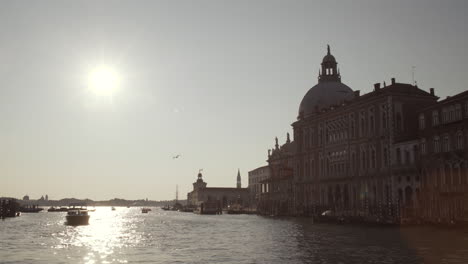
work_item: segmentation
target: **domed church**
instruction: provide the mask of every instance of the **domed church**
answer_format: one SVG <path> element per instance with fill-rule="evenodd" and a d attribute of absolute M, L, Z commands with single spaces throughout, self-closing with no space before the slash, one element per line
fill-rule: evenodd
<path fill-rule="evenodd" d="M 270 178 L 262 183 L 262 190 L 268 190 L 261 195 L 257 208 L 260 213 L 278 215 L 317 215 L 325 211 L 330 210 L 337 214 L 365 215 L 378 214 L 394 214 L 396 206 L 402 203 L 415 204 L 417 199 L 411 194 L 419 191 L 420 186 L 417 166 L 411 164 L 417 162 L 418 143 L 417 112 L 435 103 L 438 99 L 432 88 L 430 92 L 422 90 L 415 85 L 397 82 L 393 77 L 388 85 L 384 82 L 375 84 L 369 93 L 362 95 L 342 82 L 337 61 L 327 45 L 327 54 L 323 57 L 318 77 L 318 83 L 308 90 L 300 103 L 297 119 L 292 125 L 293 131 L 293 139 L 288 138 L 282 146 L 276 141 L 275 147 L 268 151 L 268 162 L 270 170 Z M 404 156 L 408 164 L 400 163 Z M 407 194 L 401 190 L 410 190 Z"/>

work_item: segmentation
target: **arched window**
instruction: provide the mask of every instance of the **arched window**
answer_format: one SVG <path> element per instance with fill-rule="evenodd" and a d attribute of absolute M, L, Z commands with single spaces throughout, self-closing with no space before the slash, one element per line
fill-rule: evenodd
<path fill-rule="evenodd" d="M 419 129 L 423 130 L 424 128 L 425 130 L 425 116 L 422 112 L 419 116 Z"/>
<path fill-rule="evenodd" d="M 381 109 L 381 114 L 382 124 L 382 128 L 385 129 L 387 128 L 387 112 L 384 104 L 383 106 L 382 104 Z"/>
<path fill-rule="evenodd" d="M 449 135 L 447 134 L 445 134 L 443 138 L 443 143 L 442 148 L 443 152 L 447 152 L 450 151 L 450 144 Z"/>
<path fill-rule="evenodd" d="M 439 136 L 435 136 L 433 139 L 433 148 L 435 153 L 441 152 L 440 151 L 440 141 Z"/>
<path fill-rule="evenodd" d="M 423 137 L 423 139 L 421 139 L 420 150 L 421 148 L 421 154 L 424 155 L 426 154 L 426 141 Z"/>
<path fill-rule="evenodd" d="M 460 130 L 458 133 L 457 131 L 456 140 L 456 148 L 459 149 L 463 149 L 464 145 L 462 144 L 464 143 L 463 140 L 463 134 Z"/>
<path fill-rule="evenodd" d="M 437 126 L 439 123 L 439 114 L 437 110 L 434 110 L 432 113 L 432 122 L 433 126 Z"/>

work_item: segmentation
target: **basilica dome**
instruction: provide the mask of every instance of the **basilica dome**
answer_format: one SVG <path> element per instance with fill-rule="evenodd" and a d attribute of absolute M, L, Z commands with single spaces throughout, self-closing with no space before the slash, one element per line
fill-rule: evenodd
<path fill-rule="evenodd" d="M 300 104 L 299 111 L 299 115 L 303 115 L 305 117 L 321 109 L 342 103 L 343 101 L 353 99 L 353 92 L 351 88 L 344 84 L 340 82 L 323 82 L 317 84 L 308 91 L 302 100 Z"/>
<path fill-rule="evenodd" d="M 318 84 L 309 89 L 302 100 L 299 109 L 299 118 L 309 116 L 324 108 L 341 104 L 343 101 L 350 100 L 354 97 L 354 93 L 352 89 L 341 82 L 341 77 L 337 67 L 337 63 L 334 56 L 330 54 L 330 48 L 328 45 L 328 53 L 323 59 L 321 66 L 323 67 L 319 73 Z"/>

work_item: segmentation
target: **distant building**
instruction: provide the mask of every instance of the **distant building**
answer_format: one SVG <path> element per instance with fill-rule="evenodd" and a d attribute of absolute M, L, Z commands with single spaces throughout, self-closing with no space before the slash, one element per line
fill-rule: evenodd
<path fill-rule="evenodd" d="M 263 166 L 248 172 L 248 186 L 250 194 L 251 199 L 250 197 L 252 207 L 256 207 L 258 203 L 260 196 L 262 192 L 266 192 L 266 186 L 263 186 L 263 182 L 267 180 L 270 176 L 270 170 L 269 166 Z"/>
<path fill-rule="evenodd" d="M 47 194 L 46 193 L 45 200 L 46 201 L 50 200 L 49 199 Z"/>
<path fill-rule="evenodd" d="M 24 201 L 29 201 L 30 199 L 31 198 L 27 195 L 26 194 L 23 198 Z"/>
<path fill-rule="evenodd" d="M 235 204 L 239 204 L 245 207 L 249 207 L 249 192 L 248 188 L 241 188 L 240 175 L 240 171 L 238 171 L 237 180 L 237 184 L 236 188 L 220 187 L 207 187 L 207 183 L 203 181 L 203 177 L 201 172 L 198 173 L 197 180 L 193 184 L 193 190 L 187 194 L 187 201 L 188 205 L 196 207 L 200 206 L 203 203 L 208 201 L 212 202 L 215 201 L 219 203 L 220 207 L 226 208 L 230 205 Z"/>

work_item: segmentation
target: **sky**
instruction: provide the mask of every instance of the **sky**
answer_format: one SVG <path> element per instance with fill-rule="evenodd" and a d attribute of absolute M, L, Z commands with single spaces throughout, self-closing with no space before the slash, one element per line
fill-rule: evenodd
<path fill-rule="evenodd" d="M 317 83 L 318 70 L 328 44 L 337 60 L 344 83 L 363 94 L 372 91 L 374 83 L 387 81 L 394 76 L 398 82 L 411 83 L 414 75 L 419 87 L 425 90 L 433 87 L 441 98 L 466 90 L 468 51 L 468 0 L 324 1 L 178 1 L 2 1 L 0 11 L 0 196 L 22 197 L 27 194 L 34 200 L 47 193 L 50 200 L 71 197 L 101 200 L 114 198 L 163 200 L 175 198 L 176 185 L 179 185 L 179 198 L 185 198 L 201 168 L 208 186 L 235 187 L 237 170 L 241 172 L 243 187 L 247 187 L 248 171 L 266 165 L 267 150 L 273 147 L 275 135 L 283 143 L 297 116 L 298 107 L 307 90 Z M 93 91 L 89 76 L 102 67 L 110 69 L 117 81 L 111 93 L 103 95 Z"/>

